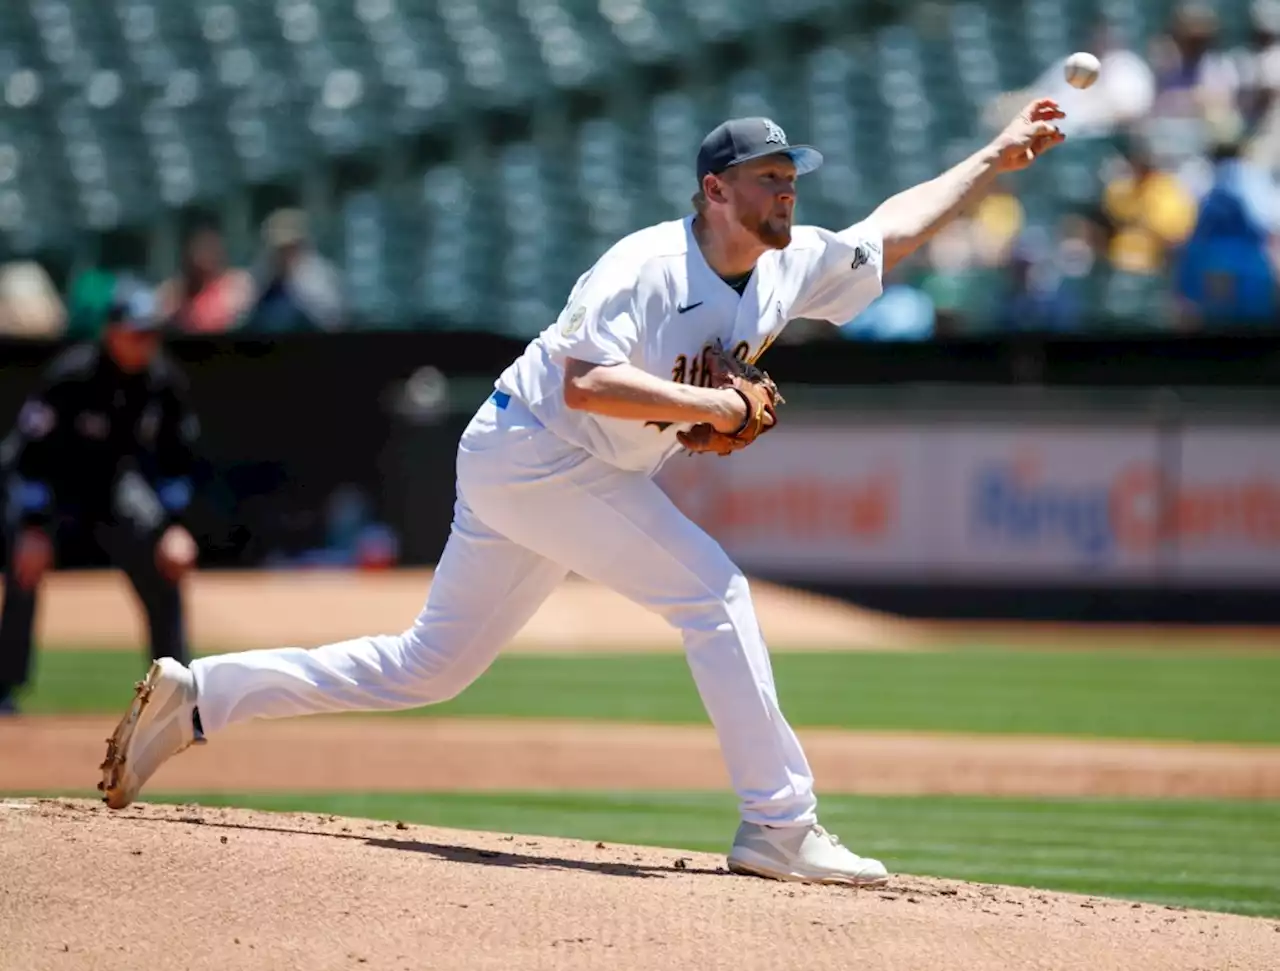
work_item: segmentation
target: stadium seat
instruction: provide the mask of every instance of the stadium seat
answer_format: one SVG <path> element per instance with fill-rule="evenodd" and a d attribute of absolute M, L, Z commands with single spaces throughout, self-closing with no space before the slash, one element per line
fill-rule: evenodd
<path fill-rule="evenodd" d="M 739 37 L 755 24 L 753 16 L 759 8 L 759 0 L 754 3 L 742 3 L 737 0 L 703 0 L 688 5 L 686 12 L 697 36 L 706 40 L 721 41 Z"/>
<path fill-rule="evenodd" d="M 281 0 L 277 4 L 285 39 L 291 46 L 296 64 L 305 65 L 310 91 L 309 127 L 326 151 L 338 155 L 373 150 L 389 138 L 388 119 L 392 96 L 380 73 L 375 52 L 349 0 Z"/>
<path fill-rule="evenodd" d="M 712 124 L 712 113 L 684 91 L 663 92 L 651 104 L 648 128 L 652 141 L 651 158 L 652 188 L 641 183 L 636 186 L 641 198 L 653 198 L 652 218 L 674 218 L 688 211 L 691 197 L 697 187 L 696 173 L 691 169 L 702 140 Z"/>
<path fill-rule="evenodd" d="M 477 103 L 487 106 L 513 108 L 538 94 L 549 82 L 531 35 L 506 4 L 498 0 L 437 0 L 435 6 L 446 36 L 454 46 L 465 84 L 473 90 Z"/>
<path fill-rule="evenodd" d="M 464 326 L 487 326 L 500 312 L 491 299 L 499 283 L 493 241 L 501 238 L 502 229 L 495 220 L 496 196 L 488 188 L 492 174 L 482 159 L 469 159 L 463 162 L 437 165 L 426 171 L 420 181 L 417 208 L 423 245 L 413 248 L 419 262 L 416 305 L 424 312 L 443 319 L 451 319 Z"/>
<path fill-rule="evenodd" d="M 273 12 L 247 0 L 199 0 L 196 7 L 202 36 L 208 46 L 213 80 L 225 105 L 225 128 L 218 132 L 226 138 L 245 177 L 252 183 L 284 178 L 304 166 L 316 148 L 306 125 L 307 115 L 304 88 L 308 80 L 296 73 Z M 212 127 L 219 119 L 209 117 L 204 123 Z"/>
<path fill-rule="evenodd" d="M 1003 90 L 992 35 L 990 15 L 984 7 L 976 3 L 967 2 L 954 5 L 951 16 L 951 31 L 957 66 L 959 87 L 971 105 L 977 106 L 986 104 Z"/>
<path fill-rule="evenodd" d="M 391 133 L 400 135 L 421 133 L 456 118 L 464 106 L 459 103 L 465 96 L 458 63 L 432 6 L 403 0 L 359 0 L 352 7 L 376 64 L 375 68 L 391 104 L 389 117 L 384 119 Z"/>
<path fill-rule="evenodd" d="M 414 222 L 409 188 L 367 189 L 351 193 L 344 200 L 342 211 L 342 250 L 338 263 L 345 268 L 345 290 L 351 308 L 360 325 L 382 329 L 390 322 L 402 321 L 421 311 L 412 297 L 412 286 L 419 273 L 413 242 L 420 229 Z"/>
<path fill-rule="evenodd" d="M 882 30 L 877 39 L 877 83 L 880 96 L 887 113 L 886 139 L 887 159 L 894 175 L 893 191 L 899 190 L 933 177 L 939 170 L 934 106 L 923 86 L 923 63 L 916 35 L 906 26 L 896 25 Z"/>
<path fill-rule="evenodd" d="M 531 336 L 545 328 L 559 310 L 572 283 L 586 267 L 579 264 L 577 236 L 570 195 L 570 185 L 558 151 L 554 162 L 539 144 L 523 141 L 504 146 L 497 161 L 497 185 L 502 201 L 504 224 L 498 238 L 503 241 L 499 265 L 500 293 L 505 303 L 506 330 L 522 336 Z"/>
<path fill-rule="evenodd" d="M 1149 20 L 1149 10 L 1159 5 L 1150 5 L 1144 0 L 1099 0 L 1098 20 L 1103 20 L 1112 25 L 1124 42 L 1130 45 L 1139 44 L 1154 31 L 1164 26 L 1164 12 L 1157 10 L 1156 21 Z"/>
<path fill-rule="evenodd" d="M 192 204 L 241 206 L 259 186 L 296 186 L 305 172 L 340 175 L 348 158 L 395 162 L 387 181 L 332 199 L 334 236 L 322 243 L 348 276 L 359 318 L 410 323 L 424 313 L 440 326 L 497 327 L 524 334 L 544 327 L 579 273 L 619 237 L 653 219 L 683 216 L 696 187 L 692 165 L 702 135 L 726 115 L 764 114 L 825 153 L 825 167 L 801 185 L 797 219 L 838 228 L 861 218 L 889 194 L 938 174 L 988 137 L 980 118 L 999 93 L 1026 85 L 1064 53 L 1088 48 L 1103 17 L 1137 50 L 1168 25 L 1175 0 L 1012 0 L 896 5 L 854 0 L 360 0 L 0 0 L 5 28 L 0 34 L 0 234 L 12 250 L 75 245 L 75 232 L 149 226 Z M 1096 206 L 1111 145 L 1102 140 L 1066 144 L 1026 178 L 1013 179 L 1027 227 L 1055 227 L 1063 213 Z M 1076 287 L 1114 320 L 1151 314 L 1162 282 L 1093 275 Z M 1148 132 L 1162 161 L 1174 165 L 1203 149 L 1203 126 L 1164 120 Z M 1224 47 L 1243 41 L 1248 22 L 1247 4 L 1220 9 Z"/>
<path fill-rule="evenodd" d="M 868 178 L 868 169 L 860 164 L 859 116 L 846 94 L 855 68 L 853 55 L 843 48 L 829 46 L 820 48 L 809 55 L 804 66 L 803 103 L 807 109 L 804 121 L 808 139 L 824 153 L 824 164 L 801 191 L 804 221 L 817 221 L 823 216 L 835 223 L 849 224 L 873 205 L 871 193 L 875 180 Z"/>
<path fill-rule="evenodd" d="M 69 228 L 58 198 L 52 190 L 52 183 L 41 176 L 43 146 L 32 126 L 11 123 L 10 111 L 0 112 L 0 237 L 19 250 L 40 249 L 62 243 Z"/>
<path fill-rule="evenodd" d="M 12 10 L 0 35 L 0 235 L 19 252 L 71 244 L 70 232 L 77 219 L 75 189 L 54 112 L 62 97 L 57 74 L 45 60 L 35 24 L 25 6 Z"/>
<path fill-rule="evenodd" d="M 695 38 L 694 32 L 685 17 L 685 7 L 676 0 L 567 0 L 582 9 L 584 19 L 590 19 L 593 13 L 602 19 L 605 29 L 631 62 L 639 64 L 650 64 L 668 60 L 689 49 Z"/>
<path fill-rule="evenodd" d="M 225 133 L 207 122 L 224 108 L 212 79 L 206 48 L 199 43 L 198 26 L 187 7 L 148 0 L 115 0 L 111 7 L 126 65 L 122 71 L 146 148 L 147 163 L 153 169 L 160 200 L 169 207 L 180 207 L 200 198 L 212 198 L 229 191 L 235 183 L 237 174 L 234 155 L 228 150 Z"/>
<path fill-rule="evenodd" d="M 1168 283 L 1162 276 L 1129 273 L 1117 270 L 1110 273 L 1102 290 L 1102 311 L 1105 318 L 1110 318 L 1112 326 L 1120 330 L 1131 331 L 1136 328 L 1157 330 L 1165 327 L 1167 319 Z"/>
<path fill-rule="evenodd" d="M 518 0 L 515 6 L 535 44 L 547 75 L 552 84 L 560 88 L 579 88 L 597 81 L 606 69 L 601 43 L 600 17 L 586 17 L 582 7 L 563 0 Z"/>
<path fill-rule="evenodd" d="M 635 149 L 634 138 L 619 124 L 610 118 L 593 118 L 585 121 L 579 128 L 575 153 L 574 190 L 581 199 L 585 210 L 586 231 L 582 243 L 580 261 L 585 270 L 585 262 L 599 256 L 620 237 L 638 227 L 638 198 L 628 179 L 628 161 Z"/>

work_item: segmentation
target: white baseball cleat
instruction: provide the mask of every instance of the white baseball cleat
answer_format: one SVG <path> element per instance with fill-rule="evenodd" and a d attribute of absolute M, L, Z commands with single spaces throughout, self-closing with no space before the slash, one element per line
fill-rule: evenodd
<path fill-rule="evenodd" d="M 861 857 L 844 847 L 836 836 L 817 824 L 794 827 L 771 827 L 743 821 L 738 830 L 727 861 L 730 872 L 787 881 L 825 884 L 876 885 L 887 881 L 888 873 L 881 861 Z"/>
<path fill-rule="evenodd" d="M 104 777 L 97 787 L 104 793 L 103 800 L 111 809 L 122 809 L 131 804 L 144 784 L 167 759 L 204 740 L 203 736 L 197 736 L 193 721 L 197 693 L 193 673 L 173 658 L 161 658 L 152 664 L 145 679 L 138 683 L 128 710 L 109 739 L 106 760 L 100 765 Z"/>

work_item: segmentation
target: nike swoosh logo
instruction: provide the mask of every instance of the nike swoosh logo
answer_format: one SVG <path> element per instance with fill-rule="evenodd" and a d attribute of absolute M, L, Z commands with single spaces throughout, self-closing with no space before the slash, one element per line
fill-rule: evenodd
<path fill-rule="evenodd" d="M 701 301 L 682 307 L 677 308 L 679 314 L 685 313 L 702 305 L 704 301 Z"/>

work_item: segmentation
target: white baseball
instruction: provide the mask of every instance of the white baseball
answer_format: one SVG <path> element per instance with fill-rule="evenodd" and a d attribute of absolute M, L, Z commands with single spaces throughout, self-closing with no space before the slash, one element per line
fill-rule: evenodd
<path fill-rule="evenodd" d="M 1067 58 L 1064 67 L 1064 74 L 1068 83 L 1079 89 L 1089 88 L 1097 79 L 1100 71 L 1100 61 L 1095 55 L 1085 52 L 1076 52 Z"/>

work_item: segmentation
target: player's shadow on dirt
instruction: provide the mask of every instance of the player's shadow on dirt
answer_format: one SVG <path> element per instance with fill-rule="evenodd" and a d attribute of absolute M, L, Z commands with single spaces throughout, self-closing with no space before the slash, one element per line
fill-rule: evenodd
<path fill-rule="evenodd" d="M 443 860 L 477 865 L 513 868 L 574 870 L 631 878 L 666 878 L 676 874 L 729 875 L 725 868 L 690 867 L 682 861 L 664 867 L 612 861 L 594 861 L 481 849 L 470 847 L 374 837 L 349 833 L 337 833 L 246 824 L 210 822 L 197 817 L 168 818 L 133 816 L 136 822 L 162 823 L 230 830 L 266 832 L 288 835 L 306 835 L 361 842 L 367 846 L 428 854 Z"/>
<path fill-rule="evenodd" d="M 426 853 L 448 861 L 507 867 L 580 870 L 615 876 L 646 878 L 667 877 L 676 872 L 710 875 L 725 874 L 726 870 L 690 867 L 686 866 L 677 870 L 676 866 L 659 867 L 617 862 L 598 862 L 479 849 L 421 842 L 366 838 L 366 845 L 390 849 Z"/>

